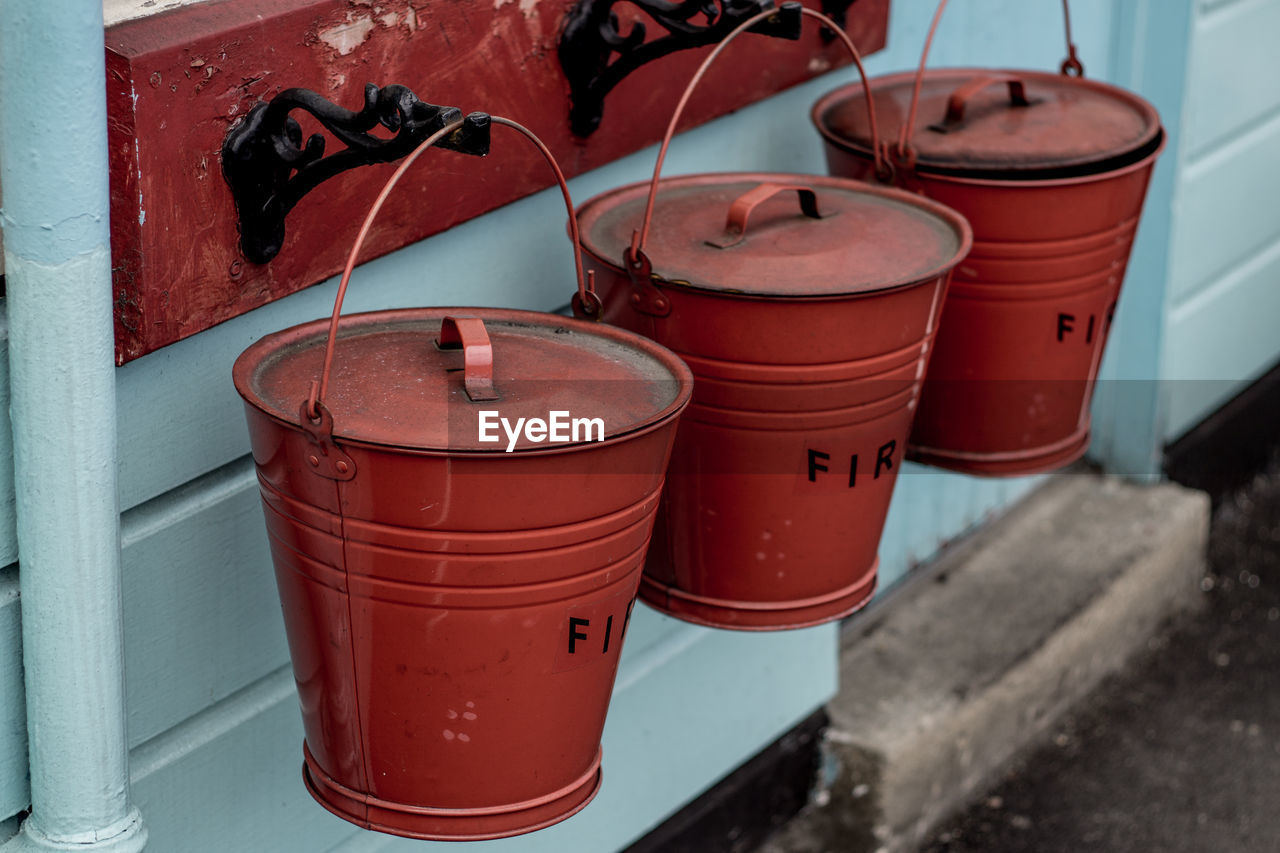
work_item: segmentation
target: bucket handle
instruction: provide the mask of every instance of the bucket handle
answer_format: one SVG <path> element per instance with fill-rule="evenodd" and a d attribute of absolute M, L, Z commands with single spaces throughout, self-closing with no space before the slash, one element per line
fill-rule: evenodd
<path fill-rule="evenodd" d="M 940 0 L 927 35 L 915 79 L 907 116 L 900 129 L 895 152 L 896 159 L 908 168 L 914 168 L 916 153 L 910 142 L 911 133 L 916 121 L 924 76 L 930 51 L 940 20 L 949 0 Z M 1078 56 L 1077 48 L 1072 37 L 1069 0 L 1062 0 L 1067 54 L 1059 69 L 1064 76 L 1084 77 L 1084 67 Z M 950 96 L 952 101 L 969 85 L 965 84 Z M 949 101 L 947 120 L 943 123 L 948 125 L 951 115 L 951 102 Z"/>
<path fill-rule="evenodd" d="M 442 350 L 462 349 L 464 358 L 464 391 L 472 402 L 493 401 L 499 399 L 493 383 L 493 354 L 492 345 L 482 318 L 445 316 L 442 321 L 440 334 L 435 345 Z"/>
<path fill-rule="evenodd" d="M 744 21 L 724 38 L 703 61 L 686 87 L 672 115 L 658 153 L 650 186 L 641 227 L 633 232 L 631 245 L 625 250 L 625 259 L 629 274 L 634 282 L 647 286 L 651 280 L 651 263 L 643 251 L 648 239 L 662 169 L 669 146 L 683 112 L 694 90 L 710 66 L 730 43 L 748 29 L 777 13 L 776 8 L 758 14 Z M 817 20 L 837 35 L 847 49 L 861 77 L 866 97 L 874 153 L 876 176 L 886 182 L 892 179 L 892 167 L 881 145 L 874 104 L 867 75 L 859 52 L 849 35 L 834 21 L 826 15 L 803 6 L 800 14 Z"/>
<path fill-rule="evenodd" d="M 783 184 L 767 182 L 758 185 L 735 200 L 730 206 L 724 231 L 720 238 L 713 240 L 706 240 L 706 244 L 716 248 L 727 249 L 742 243 L 746 238 L 749 218 L 756 208 L 765 201 L 782 192 L 794 190 L 797 194 L 802 213 L 807 217 L 815 219 L 824 218 L 818 208 L 816 193 L 811 187 L 797 184 Z"/>
<path fill-rule="evenodd" d="M 1020 77 L 1009 75 L 992 75 L 971 80 L 957 88 L 949 97 L 946 112 L 942 121 L 929 127 L 932 131 L 945 134 L 960 129 L 963 125 L 968 102 L 977 93 L 991 86 L 1003 83 L 1007 85 L 1012 106 L 1027 107 L 1032 104 L 1026 94 L 1025 82 Z"/>
<path fill-rule="evenodd" d="M 409 168 L 423 152 L 460 128 L 465 120 L 459 120 L 444 127 L 424 140 L 404 160 L 386 182 L 367 214 L 349 253 L 337 292 L 331 317 L 320 379 L 312 382 L 301 412 L 313 426 L 322 422 L 328 414 L 323 402 L 328 390 L 341 311 L 348 285 L 360 251 L 372 225 L 391 191 Z M 445 349 L 460 345 L 464 352 L 464 386 L 472 401 L 497 398 L 472 396 L 472 391 L 483 395 L 487 377 L 488 393 L 494 393 L 492 382 L 492 349 L 482 323 L 478 318 L 445 318 L 437 345 Z M 491 123 L 512 128 L 530 140 L 538 149 L 552 169 L 569 213 L 569 229 L 574 252 L 577 286 L 573 301 L 575 315 L 600 318 L 602 303 L 594 288 L 594 273 L 584 273 L 578 224 L 566 179 L 560 167 L 548 148 L 532 131 L 513 120 L 491 115 Z M 480 325 L 478 333 L 470 321 Z M 488 364 L 484 364 L 486 350 Z"/>

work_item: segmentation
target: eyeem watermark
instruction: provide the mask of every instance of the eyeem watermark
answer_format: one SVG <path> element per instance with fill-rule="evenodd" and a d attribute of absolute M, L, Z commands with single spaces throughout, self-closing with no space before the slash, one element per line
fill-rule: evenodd
<path fill-rule="evenodd" d="M 483 410 L 478 413 L 478 440 L 482 443 L 500 443 L 502 439 L 499 429 L 505 434 L 507 441 L 506 452 L 512 452 L 521 436 L 531 443 L 561 443 L 595 441 L 605 441 L 603 418 L 573 418 L 568 411 L 550 411 L 546 420 L 539 418 L 517 418 L 514 424 L 507 418 L 501 417 L 499 411 Z"/>

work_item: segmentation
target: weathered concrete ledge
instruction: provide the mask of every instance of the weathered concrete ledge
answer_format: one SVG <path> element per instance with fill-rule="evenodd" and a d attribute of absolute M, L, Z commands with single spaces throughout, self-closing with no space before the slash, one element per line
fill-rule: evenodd
<path fill-rule="evenodd" d="M 954 548 L 891 601 L 848 626 L 841 655 L 841 689 L 828 708 L 832 723 L 825 740 L 828 766 L 812 803 L 762 849 L 761 853 L 904 853 L 915 849 L 943 819 L 981 793 L 1013 756 L 1036 743 L 1058 716 L 1141 649 L 1166 618 L 1198 605 L 1209 523 L 1209 501 L 1206 495 L 1173 485 L 1139 487 L 1093 474 L 1071 473 L 1057 476 L 1012 512 Z"/>

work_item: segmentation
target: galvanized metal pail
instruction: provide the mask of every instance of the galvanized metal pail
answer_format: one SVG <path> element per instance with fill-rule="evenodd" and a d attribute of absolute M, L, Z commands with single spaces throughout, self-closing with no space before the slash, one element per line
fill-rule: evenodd
<path fill-rule="evenodd" d="M 969 250 L 969 226 L 947 208 L 909 193 L 826 177 L 756 173 L 712 174 L 660 179 L 661 153 L 653 181 L 627 186 L 594 198 L 578 210 L 588 265 L 596 272 L 605 320 L 647 335 L 678 352 L 697 376 L 693 402 L 682 419 L 640 594 L 649 605 L 681 619 L 718 627 L 754 630 L 794 628 L 841 618 L 868 601 L 875 587 L 877 549 L 951 268 Z"/>
<path fill-rule="evenodd" d="M 943 69 L 890 75 L 871 80 L 872 101 L 897 141 L 897 184 L 953 207 L 968 219 L 974 230 L 974 248 L 953 276 L 934 355 L 909 442 L 912 459 L 973 474 L 1016 475 L 1052 470 L 1079 458 L 1089 446 L 1089 406 L 1153 166 L 1165 140 L 1155 109 L 1136 94 L 1084 78 L 1073 46 L 1060 74 L 1020 70 Z M 813 108 L 813 120 L 823 137 L 831 174 L 855 178 L 869 177 L 884 154 L 863 118 L 867 97 L 863 89 L 845 86 L 821 98 Z"/>
<path fill-rule="evenodd" d="M 484 308 L 394 310 L 338 317 L 358 242 L 338 294 L 334 316 L 268 335 L 245 351 L 235 363 L 234 379 L 245 405 L 305 730 L 304 780 L 322 806 L 361 827 L 417 838 L 465 840 L 508 836 L 548 826 L 582 809 L 600 787 L 600 736 L 679 415 L 691 397 L 691 373 L 672 353 L 646 339 L 608 326 L 542 313 Z"/>

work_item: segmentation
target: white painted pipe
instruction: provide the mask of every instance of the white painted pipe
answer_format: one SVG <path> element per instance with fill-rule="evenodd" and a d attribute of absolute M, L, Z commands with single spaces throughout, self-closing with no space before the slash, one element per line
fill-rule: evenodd
<path fill-rule="evenodd" d="M 3 853 L 42 850 L 130 853 L 144 849 L 147 835 L 138 810 L 130 804 L 124 695 L 111 274 L 109 246 L 104 46 L 101 3 L 82 0 L 0 0 L 0 178 L 4 188 L 4 223 L 20 587 L 32 812 Z"/>

